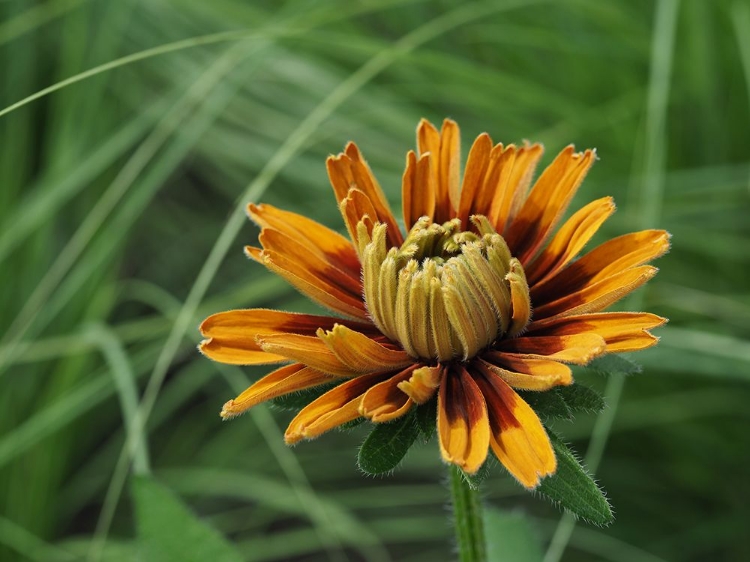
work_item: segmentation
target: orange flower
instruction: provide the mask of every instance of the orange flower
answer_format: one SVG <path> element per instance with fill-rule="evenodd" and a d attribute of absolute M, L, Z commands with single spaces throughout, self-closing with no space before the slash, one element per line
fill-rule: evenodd
<path fill-rule="evenodd" d="M 649 313 L 601 312 L 654 276 L 658 269 L 646 264 L 668 251 L 669 237 L 665 231 L 649 230 L 617 237 L 574 259 L 616 207 L 609 196 L 585 205 L 554 232 L 595 157 L 593 149 L 577 154 L 572 146 L 565 148 L 529 189 L 534 169 L 542 154 L 541 145 L 495 145 L 487 134 L 480 135 L 471 147 L 461 181 L 459 126 L 447 119 L 440 131 L 424 119 L 417 128 L 418 153 L 408 152 L 402 187 L 404 236 L 375 177 L 354 143 L 327 161 L 328 173 L 349 234 L 349 239 L 308 218 L 267 205 L 249 205 L 249 216 L 261 227 L 260 248 L 246 247 L 246 253 L 338 316 L 318 316 L 261 309 L 228 311 L 213 315 L 203 322 L 201 352 L 218 362 L 245 365 L 286 363 L 225 404 L 221 416 L 231 418 L 268 399 L 335 381 L 340 383 L 298 412 L 285 433 L 287 444 L 314 437 L 361 416 L 377 423 L 393 420 L 437 395 L 437 431 L 442 458 L 469 473 L 477 472 L 490 450 L 520 483 L 531 489 L 557 468 L 551 443 L 537 414 L 513 389 L 541 391 L 573 383 L 569 364 L 583 365 L 603 353 L 641 350 L 658 342 L 648 331 L 666 320 Z"/>

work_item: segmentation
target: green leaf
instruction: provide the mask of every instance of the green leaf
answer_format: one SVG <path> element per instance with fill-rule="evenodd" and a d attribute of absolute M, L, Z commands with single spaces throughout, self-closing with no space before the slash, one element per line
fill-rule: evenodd
<path fill-rule="evenodd" d="M 614 518 L 611 508 L 604 494 L 564 442 L 553 433 L 548 431 L 557 459 L 558 466 L 556 472 L 542 481 L 537 491 L 544 495 L 576 516 L 596 525 L 603 526 L 609 525 Z"/>
<path fill-rule="evenodd" d="M 596 391 L 586 386 L 578 383 L 572 385 L 559 387 L 555 389 L 557 393 L 564 401 L 568 409 L 574 413 L 580 412 L 593 413 L 598 413 L 603 410 L 605 406 L 605 402 L 602 396 Z"/>
<path fill-rule="evenodd" d="M 270 402 L 278 409 L 297 412 L 305 407 L 313 401 L 342 382 L 343 380 L 339 382 L 329 383 L 274 398 Z"/>
<path fill-rule="evenodd" d="M 531 523 L 527 517 L 520 513 L 511 513 L 492 508 L 486 508 L 484 512 L 484 523 L 487 546 L 487 562 L 539 562 L 543 561 L 543 555 L 540 540 Z"/>
<path fill-rule="evenodd" d="M 364 442 L 359 451 L 358 462 L 360 469 L 364 472 L 371 475 L 380 474 L 393 470 L 403 458 L 420 433 L 414 418 L 413 410 L 408 414 L 388 423 L 376 424 L 373 430 Z"/>
<path fill-rule="evenodd" d="M 608 354 L 595 359 L 588 364 L 586 368 L 605 375 L 616 374 L 630 375 L 642 372 L 642 367 L 636 363 L 622 356 L 613 354 Z"/>
<path fill-rule="evenodd" d="M 492 470 L 496 462 L 494 455 L 490 454 L 483 464 L 475 474 L 468 474 L 462 471 L 463 476 L 471 488 L 475 490 L 479 489 L 481 485 L 492 472 Z"/>
<path fill-rule="evenodd" d="M 198 519 L 173 492 L 158 482 L 146 477 L 136 477 L 131 485 L 135 506 L 136 523 L 139 546 L 142 560 L 157 560 L 161 562 L 204 562 L 209 560 L 219 562 L 241 562 L 243 558 L 221 534 Z"/>
<path fill-rule="evenodd" d="M 562 395 L 555 389 L 543 392 L 523 391 L 517 391 L 520 396 L 526 401 L 539 416 L 546 420 L 560 418 L 572 420 L 572 412 Z"/>
<path fill-rule="evenodd" d="M 415 420 L 419 430 L 426 442 L 430 441 L 436 430 L 437 402 L 437 396 L 435 395 L 430 400 L 416 408 Z"/>

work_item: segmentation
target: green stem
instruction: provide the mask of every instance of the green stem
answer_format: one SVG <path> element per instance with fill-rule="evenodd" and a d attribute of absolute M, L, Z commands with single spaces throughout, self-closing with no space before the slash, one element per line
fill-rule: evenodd
<path fill-rule="evenodd" d="M 467 481 L 461 470 L 455 466 L 450 466 L 450 481 L 456 537 L 460 562 L 485 562 L 487 557 L 482 515 L 482 507 L 478 490 L 472 488 Z"/>

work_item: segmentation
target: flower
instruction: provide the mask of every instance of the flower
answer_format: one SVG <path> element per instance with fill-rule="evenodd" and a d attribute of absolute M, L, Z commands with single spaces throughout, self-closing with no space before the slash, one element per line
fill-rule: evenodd
<path fill-rule="evenodd" d="M 557 226 L 596 156 L 592 149 L 577 154 L 571 145 L 563 150 L 528 190 L 543 148 L 538 144 L 496 146 L 485 132 L 473 142 L 461 180 L 459 127 L 446 119 L 440 131 L 424 119 L 417 128 L 418 152 L 408 152 L 402 186 L 404 233 L 390 210 L 386 197 L 356 145 L 350 142 L 343 153 L 328 158 L 327 169 L 350 238 L 302 216 L 267 205 L 248 205 L 249 216 L 261 227 L 260 248 L 246 247 L 248 256 L 284 278 L 302 293 L 339 316 L 321 316 L 262 309 L 223 311 L 203 321 L 201 351 L 214 361 L 244 365 L 286 363 L 225 404 L 220 416 L 230 418 L 265 400 L 335 381 L 340 383 L 303 408 L 289 425 L 284 438 L 290 444 L 309 439 L 362 416 L 376 423 L 391 421 L 437 395 L 437 433 L 442 459 L 472 474 L 485 462 L 489 449 L 520 483 L 530 489 L 557 469 L 553 448 L 539 417 L 515 390 L 542 391 L 574 382 L 569 364 L 583 365 L 601 354 L 645 349 L 658 341 L 649 331 L 667 321 L 650 313 L 602 311 L 653 277 L 658 269 L 646 264 L 669 250 L 669 234 L 662 230 L 647 230 L 614 238 L 575 259 L 615 208 L 612 197 L 600 198 L 577 211 L 555 232 Z"/>

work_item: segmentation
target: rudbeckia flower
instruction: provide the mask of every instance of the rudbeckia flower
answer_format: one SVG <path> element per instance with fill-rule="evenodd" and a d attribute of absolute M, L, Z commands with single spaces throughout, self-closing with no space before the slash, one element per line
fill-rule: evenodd
<path fill-rule="evenodd" d="M 306 217 L 263 204 L 248 206 L 249 215 L 261 228 L 260 247 L 247 247 L 245 252 L 333 314 L 324 316 L 259 309 L 223 311 L 203 321 L 201 351 L 212 360 L 237 365 L 284 364 L 223 405 L 222 418 L 231 418 L 266 400 L 335 381 L 339 383 L 303 408 L 289 425 L 284 437 L 289 445 L 362 417 L 376 423 L 393 421 L 437 395 L 437 433 L 442 459 L 472 474 L 481 467 L 490 451 L 523 486 L 532 488 L 557 469 L 551 442 L 537 414 L 515 390 L 542 392 L 574 382 L 569 364 L 584 365 L 601 354 L 636 351 L 658 342 L 648 331 L 666 320 L 650 313 L 603 311 L 654 276 L 657 269 L 647 263 L 668 251 L 669 235 L 663 230 L 648 230 L 619 236 L 577 257 L 598 229 L 616 209 L 612 197 L 601 198 L 580 209 L 557 228 L 569 204 L 596 157 L 593 149 L 577 153 L 571 145 L 564 149 L 529 188 L 543 149 L 540 144 L 496 145 L 486 133 L 476 137 L 461 175 L 459 127 L 447 119 L 440 130 L 423 119 L 417 129 L 417 152 L 409 151 L 402 183 L 403 228 L 399 225 L 377 180 L 354 142 L 327 161 L 328 174 L 348 233 L 348 238 Z"/>

